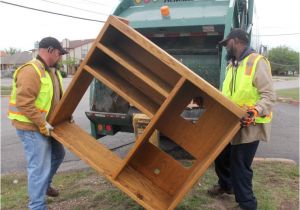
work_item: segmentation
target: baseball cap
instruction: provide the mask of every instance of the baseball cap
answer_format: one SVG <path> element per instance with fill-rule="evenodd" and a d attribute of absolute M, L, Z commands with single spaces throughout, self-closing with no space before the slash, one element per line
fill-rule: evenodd
<path fill-rule="evenodd" d="M 237 38 L 241 40 L 242 40 L 248 44 L 249 42 L 249 36 L 247 32 L 242 29 L 238 28 L 233 29 L 229 34 L 228 34 L 226 38 L 219 42 L 219 45 L 224 46 L 225 46 L 228 40 L 230 39 Z"/>
<path fill-rule="evenodd" d="M 58 49 L 61 53 L 63 55 L 68 53 L 68 51 L 67 51 L 62 47 L 60 43 L 56 38 L 50 37 L 46 37 L 42 39 L 39 43 L 39 48 L 47 48 L 51 47 L 55 49 Z"/>

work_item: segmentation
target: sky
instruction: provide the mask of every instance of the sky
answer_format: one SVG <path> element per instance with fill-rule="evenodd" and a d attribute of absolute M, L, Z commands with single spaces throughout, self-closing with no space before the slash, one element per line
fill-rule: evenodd
<path fill-rule="evenodd" d="M 70 40 L 75 40 L 96 38 L 104 23 L 99 22 L 82 20 L 56 15 L 35 11 L 14 6 L 3 3 L 6 2 L 59 13 L 96 20 L 105 21 L 114 8 L 118 4 L 119 0 L 29 0 L 10 0 L 0 1 L 0 23 L 1 28 L 0 39 L 0 50 L 8 49 L 11 47 L 19 49 L 23 51 L 34 49 L 34 43 L 47 36 L 51 36 L 56 37 L 60 41 L 66 38 Z M 269 0 L 255 0 L 258 20 L 260 42 L 264 45 L 268 46 L 269 49 L 284 45 L 296 51 L 300 52 L 300 0 L 287 0 L 283 1 Z"/>

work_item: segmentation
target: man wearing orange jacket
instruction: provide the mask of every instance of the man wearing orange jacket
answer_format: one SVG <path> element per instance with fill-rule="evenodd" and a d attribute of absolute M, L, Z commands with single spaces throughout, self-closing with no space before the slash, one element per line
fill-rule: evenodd
<path fill-rule="evenodd" d="M 52 126 L 47 123 L 48 117 L 53 111 L 63 94 L 62 79 L 60 72 L 57 70 L 57 66 L 63 54 L 68 53 L 62 47 L 58 40 L 52 37 L 45 37 L 39 43 L 38 54 L 36 58 L 20 67 L 14 72 L 12 93 L 10 98 L 8 116 L 12 121 L 13 126 L 16 128 L 17 134 L 23 143 L 25 154 L 27 160 L 28 190 L 30 200 L 28 205 L 31 210 L 42 210 L 47 209 L 45 201 L 45 195 L 55 197 L 59 195 L 58 191 L 51 187 L 52 178 L 65 157 L 65 151 L 62 145 L 54 139 L 50 137 L 50 131 Z"/>

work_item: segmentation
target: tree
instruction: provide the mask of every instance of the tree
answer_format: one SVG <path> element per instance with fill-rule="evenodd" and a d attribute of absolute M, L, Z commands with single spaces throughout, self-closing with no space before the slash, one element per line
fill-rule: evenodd
<path fill-rule="evenodd" d="M 17 53 L 21 52 L 21 50 L 16 48 L 11 47 L 8 49 L 3 50 L 7 53 L 5 54 L 13 55 Z"/>
<path fill-rule="evenodd" d="M 61 70 L 65 68 L 63 66 L 65 65 L 66 67 L 65 72 L 62 74 L 65 74 L 66 77 L 69 73 L 69 70 L 71 70 L 75 68 L 76 68 L 77 65 L 76 64 L 78 63 L 78 59 L 70 57 L 68 57 L 65 59 L 60 61 L 59 66 L 59 67 Z"/>
<path fill-rule="evenodd" d="M 289 71 L 293 73 L 293 76 L 296 72 L 299 73 L 299 52 L 297 52 L 285 46 L 278 46 L 280 47 L 273 48 L 269 51 L 268 56 L 268 58 L 271 64 L 272 70 L 273 75 L 288 75 Z"/>

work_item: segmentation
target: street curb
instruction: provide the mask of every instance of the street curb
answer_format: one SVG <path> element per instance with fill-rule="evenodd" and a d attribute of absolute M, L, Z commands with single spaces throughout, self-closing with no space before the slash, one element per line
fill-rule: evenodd
<path fill-rule="evenodd" d="M 293 105 L 299 106 L 300 102 L 296 100 L 290 100 L 289 103 Z"/>
<path fill-rule="evenodd" d="M 278 97 L 276 100 L 277 102 L 288 103 L 292 105 L 299 106 L 300 104 L 299 100 L 297 100 L 290 98 Z"/>
<path fill-rule="evenodd" d="M 296 161 L 290 159 L 278 158 L 269 158 L 255 157 L 254 160 L 254 162 L 278 162 L 290 164 L 295 165 L 297 165 Z"/>

